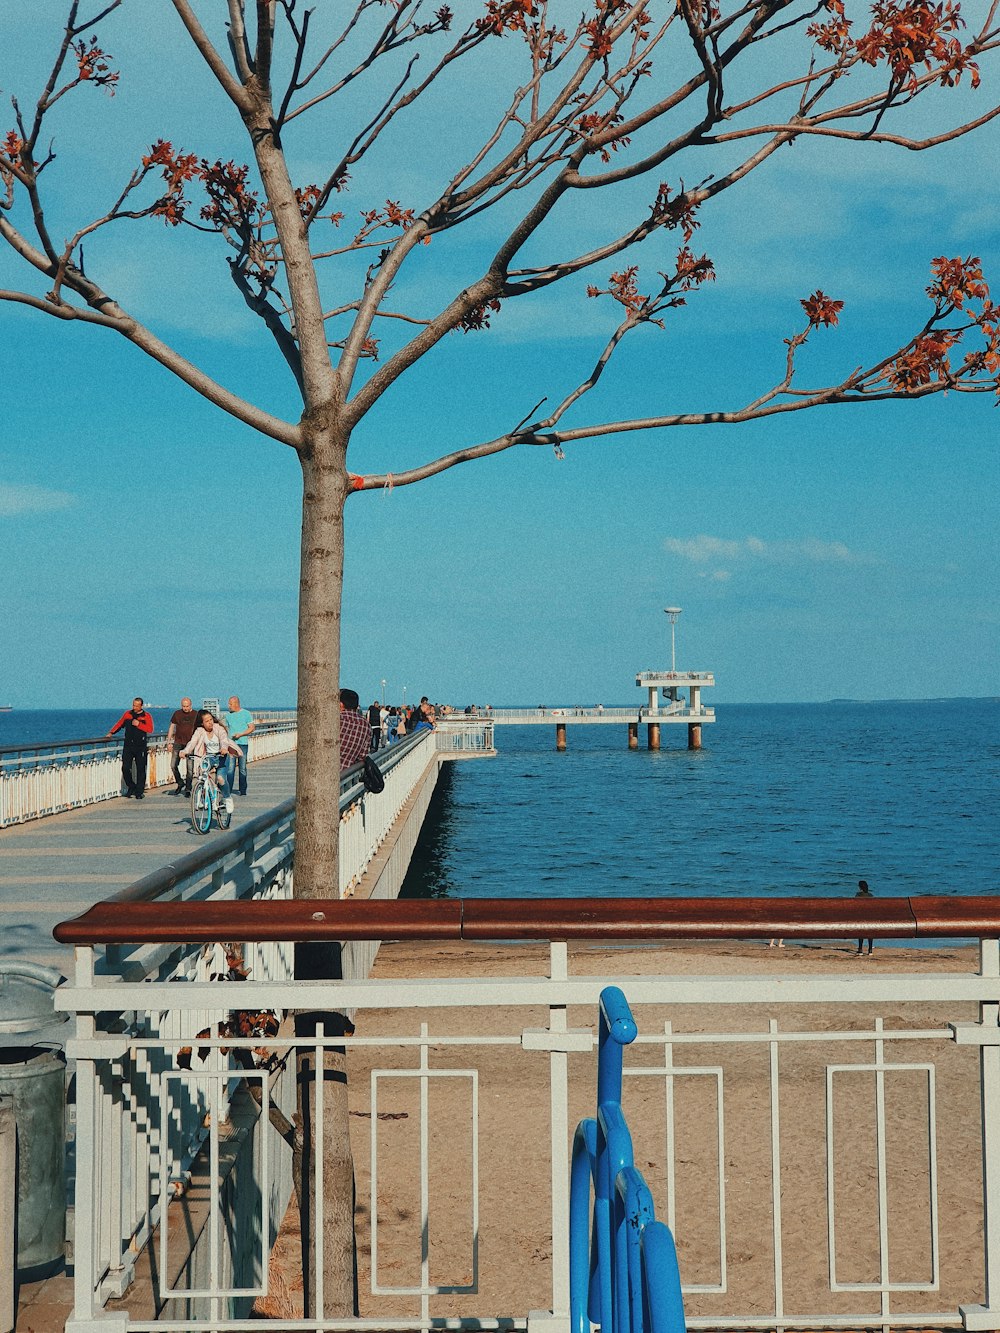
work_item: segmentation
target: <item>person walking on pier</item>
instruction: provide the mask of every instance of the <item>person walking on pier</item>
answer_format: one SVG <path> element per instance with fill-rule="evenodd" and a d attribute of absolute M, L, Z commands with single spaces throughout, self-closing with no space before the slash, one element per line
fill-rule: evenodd
<path fill-rule="evenodd" d="M 256 726 L 251 712 L 242 707 L 238 696 L 231 696 L 228 701 L 228 711 L 223 720 L 231 738 L 238 748 L 238 792 L 241 797 L 247 795 L 247 771 L 250 737 Z"/>
<path fill-rule="evenodd" d="M 867 881 L 863 880 L 858 880 L 858 891 L 855 896 L 856 898 L 869 899 L 873 897 Z M 856 952 L 858 956 L 862 955 L 865 938 L 858 938 Z M 867 938 L 867 954 L 871 955 L 873 951 L 873 938 Z"/>
<path fill-rule="evenodd" d="M 371 731 L 370 751 L 374 752 L 379 748 L 381 741 L 381 706 L 379 700 L 374 700 L 368 710 L 368 720 Z"/>
<path fill-rule="evenodd" d="M 189 697 L 185 697 L 181 699 L 180 708 L 173 713 L 168 726 L 167 743 L 171 750 L 171 771 L 176 785 L 173 795 L 190 794 L 193 780 L 193 757 L 186 758 L 185 777 L 182 781 L 180 770 L 180 753 L 190 740 L 197 726 L 198 716 Z"/>
<path fill-rule="evenodd" d="M 135 697 L 131 709 L 125 712 L 106 735 L 110 737 L 124 727 L 124 741 L 122 755 L 122 773 L 126 798 L 144 799 L 146 781 L 148 736 L 152 734 L 154 725 L 151 715 L 146 711 L 142 697 Z"/>

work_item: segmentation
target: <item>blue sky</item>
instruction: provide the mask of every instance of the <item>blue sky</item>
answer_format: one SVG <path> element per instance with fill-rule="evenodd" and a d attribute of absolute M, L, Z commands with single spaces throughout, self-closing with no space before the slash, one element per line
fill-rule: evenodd
<path fill-rule="evenodd" d="M 744 426 L 683 429 L 578 443 L 559 461 L 549 449 L 511 451 L 414 486 L 350 499 L 342 674 L 364 697 L 423 694 L 452 702 L 607 703 L 638 699 L 633 673 L 669 663 L 668 604 L 679 605 L 678 666 L 716 672 L 715 702 L 999 694 L 997 411 L 988 397 L 947 396 L 920 403 L 830 409 Z M 250 705 L 293 703 L 300 480 L 295 454 L 226 417 L 112 335 L 0 303 L 5 389 L 0 447 L 0 702 L 26 707 L 112 706 L 138 693 L 157 703 L 237 691 Z M 695 245 L 713 258 L 719 276 L 661 331 L 642 329 L 612 365 L 583 420 L 736 406 L 780 377 L 785 338 L 801 325 L 800 300 L 818 287 L 846 302 L 841 328 L 813 335 L 802 367 L 806 382 L 826 382 L 895 345 L 924 319 L 931 257 L 976 253 L 1000 289 L 997 195 L 1000 129 L 930 154 L 799 143 L 703 212 Z M 394 470 L 519 421 L 544 394 L 557 401 L 591 364 L 612 327 L 612 311 L 575 290 L 504 309 L 488 333 L 453 336 L 380 404 L 353 440 L 353 471 Z M 142 8 L 144 43 L 127 4 L 105 38 L 124 74 L 117 98 L 84 89 L 53 122 L 59 158 L 48 172 L 57 235 L 100 210 L 140 153 L 160 135 L 204 155 L 246 153 L 206 72 L 172 40 L 178 23 L 166 5 Z M 230 288 L 221 245 L 145 222 L 97 240 L 87 254 L 95 276 L 158 332 L 228 385 L 278 413 L 297 414 L 288 375 Z M 441 130 L 449 107 L 431 103 L 414 144 L 400 139 L 337 205 L 351 211 L 393 197 L 420 206 L 458 148 Z M 0 18 L 0 90 L 29 96 L 64 6 L 43 0 L 29 14 Z M 400 284 L 400 303 L 422 304 L 476 272 L 481 238 L 458 236 Z M 995 101 L 995 81 L 986 70 L 979 95 L 963 89 L 920 113 L 924 127 Z M 297 180 L 321 174 L 323 139 L 304 134 L 290 144 Z M 560 219 L 558 239 L 576 248 L 607 221 L 597 212 Z M 492 85 L 481 68 L 449 92 L 469 117 Z M 26 275 L 0 250 L 0 287 L 24 287 Z"/>

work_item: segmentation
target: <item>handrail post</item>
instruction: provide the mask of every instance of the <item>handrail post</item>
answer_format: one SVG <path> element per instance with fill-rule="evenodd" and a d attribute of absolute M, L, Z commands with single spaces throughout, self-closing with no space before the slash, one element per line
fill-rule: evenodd
<path fill-rule="evenodd" d="M 17 1263 L 15 1221 L 16 1195 L 15 1191 L 16 1169 L 16 1132 L 12 1097 L 0 1095 L 0 1333 L 11 1333 L 15 1326 L 15 1271 Z"/>
<path fill-rule="evenodd" d="M 1000 1003 L 984 1002 L 980 1004 L 980 1024 L 951 1024 L 957 1044 L 977 1044 L 980 1049 L 980 1087 L 983 1179 L 984 1303 L 959 1307 L 964 1328 L 970 1330 L 1000 1330 Z M 1000 939 L 982 939 L 980 945 L 980 976 L 993 978 L 1000 976 Z"/>
<path fill-rule="evenodd" d="M 95 1170 L 78 1170 L 76 1176 L 75 1215 L 84 1222 L 75 1227 L 73 1267 L 74 1309 L 65 1326 L 66 1333 L 107 1333 L 114 1328 L 124 1328 L 128 1320 L 127 1311 L 110 1312 L 101 1308 L 96 1289 L 99 1238 L 94 1222 L 96 1218 L 95 1202 L 99 1187 Z M 96 1039 L 96 1023 L 94 1014 L 78 1011 L 76 1015 L 76 1089 L 77 1107 L 76 1150 L 78 1163 L 96 1163 L 105 1150 L 98 1127 L 99 1079 L 93 1047 Z M 83 946 L 75 949 L 75 982 L 78 987 L 88 988 L 94 985 L 94 948 Z"/>

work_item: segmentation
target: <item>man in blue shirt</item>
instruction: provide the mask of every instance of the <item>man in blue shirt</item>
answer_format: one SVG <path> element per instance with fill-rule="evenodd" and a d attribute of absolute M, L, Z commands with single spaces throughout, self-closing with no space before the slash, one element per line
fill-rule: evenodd
<path fill-rule="evenodd" d="M 239 696 L 231 696 L 228 701 L 228 711 L 224 716 L 223 721 L 230 738 L 237 746 L 240 752 L 238 763 L 238 794 L 244 797 L 247 793 L 247 766 L 250 738 L 255 726 L 251 712 L 241 707 Z"/>

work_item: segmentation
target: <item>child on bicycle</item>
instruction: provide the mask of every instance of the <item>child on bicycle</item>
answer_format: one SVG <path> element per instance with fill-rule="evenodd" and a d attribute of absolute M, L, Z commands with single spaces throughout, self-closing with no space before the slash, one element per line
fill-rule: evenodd
<path fill-rule="evenodd" d="M 215 775 L 215 779 L 225 803 L 225 809 L 231 812 L 234 807 L 231 794 L 233 777 L 235 772 L 235 760 L 239 755 L 239 748 L 230 738 L 224 725 L 216 719 L 210 710 L 204 709 L 199 712 L 198 725 L 189 742 L 179 753 L 184 756 L 192 754 L 198 757 L 207 756 Z"/>

